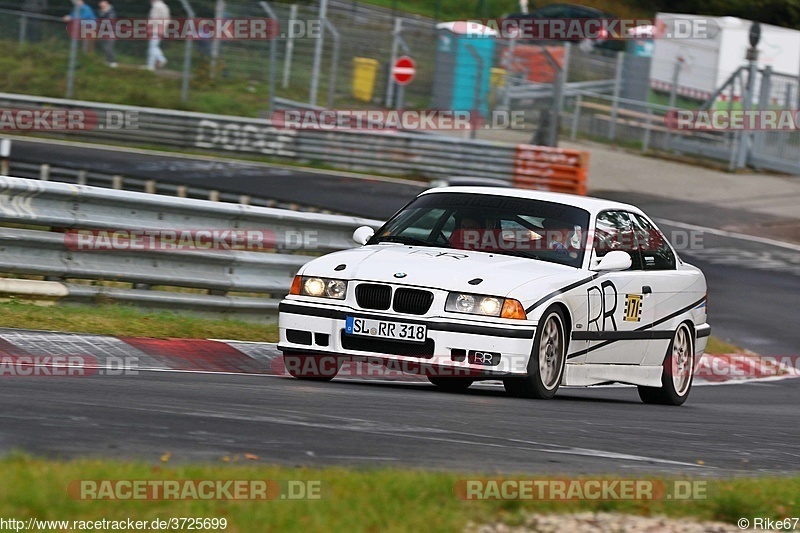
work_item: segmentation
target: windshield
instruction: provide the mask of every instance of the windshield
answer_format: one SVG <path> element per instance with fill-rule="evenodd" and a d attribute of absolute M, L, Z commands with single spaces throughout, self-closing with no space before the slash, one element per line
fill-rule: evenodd
<path fill-rule="evenodd" d="M 589 218 L 589 212 L 576 207 L 545 201 L 479 194 L 451 193 L 432 193 L 419 197 L 387 222 L 367 244 L 390 242 L 420 246 L 430 246 L 508 255 L 535 259 L 577 267 L 582 265 Z"/>

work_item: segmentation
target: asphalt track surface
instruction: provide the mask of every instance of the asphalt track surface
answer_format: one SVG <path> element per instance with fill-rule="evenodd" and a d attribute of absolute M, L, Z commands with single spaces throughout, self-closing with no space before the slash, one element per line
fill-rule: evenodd
<path fill-rule="evenodd" d="M 355 178 L 344 175 L 331 179 L 330 173 L 240 161 L 181 156 L 128 149 L 124 154 L 113 148 L 14 139 L 12 146 L 11 172 L 14 176 L 14 164 L 18 162 L 39 164 L 44 163 L 63 168 L 117 175 L 141 179 L 153 179 L 159 182 L 221 191 L 259 198 L 272 199 L 282 203 L 295 203 L 368 218 L 382 218 L 394 213 L 425 188 L 423 185 L 400 180 Z"/>
<path fill-rule="evenodd" d="M 412 467 L 466 471 L 538 473 L 657 472 L 712 476 L 740 473 L 798 473 L 800 458 L 800 430 L 797 426 L 800 379 L 695 388 L 688 402 L 679 408 L 640 404 L 635 388 L 563 389 L 552 402 L 509 399 L 500 388 L 487 385 L 474 387 L 465 394 L 445 394 L 426 384 L 338 381 L 325 384 L 307 383 L 280 377 L 221 374 L 142 372 L 135 376 L 70 378 L 7 378 L 0 387 L 0 451 L 19 449 L 52 457 L 103 456 L 152 460 L 169 450 L 177 461 L 214 461 L 230 453 L 256 453 L 265 461 L 294 465 L 342 465 Z M 710 288 L 710 320 L 714 333 L 765 355 L 800 355 L 797 297 L 800 292 L 798 250 L 729 236 L 702 233 L 703 246 L 680 251 L 684 258 L 704 269 Z M 718 228 L 728 216 L 744 222 L 750 215 L 702 205 L 637 195 L 613 195 L 620 200 L 632 200 L 656 219 L 678 221 L 678 225 L 659 223 L 666 232 L 685 231 L 685 223 Z M 370 196 L 361 196 L 362 180 L 329 178 L 330 187 L 339 191 L 338 201 L 359 209 L 368 204 L 376 217 L 386 216 L 414 195 L 407 185 L 375 180 Z M 99 153 L 80 154 L 85 161 L 98 161 Z M 305 185 L 290 187 L 305 195 Z M 169 161 L 150 161 L 154 165 L 168 165 Z"/>
<path fill-rule="evenodd" d="M 479 386 L 462 395 L 441 392 L 429 385 L 336 381 L 319 385 L 281 377 L 155 373 L 142 372 L 139 376 L 75 378 L 5 378 L 0 389 L 0 450 L 19 449 L 52 457 L 100 456 L 153 461 L 169 450 L 174 461 L 220 461 L 224 455 L 254 453 L 267 462 L 298 466 L 346 465 L 440 469 L 474 472 L 602 473 L 606 472 L 667 473 L 707 476 L 753 473 L 797 472 L 800 459 L 800 441 L 796 424 L 798 380 L 754 384 L 695 387 L 688 402 L 680 408 L 640 404 L 635 388 L 567 389 L 550 402 L 508 398 L 499 387 Z"/>

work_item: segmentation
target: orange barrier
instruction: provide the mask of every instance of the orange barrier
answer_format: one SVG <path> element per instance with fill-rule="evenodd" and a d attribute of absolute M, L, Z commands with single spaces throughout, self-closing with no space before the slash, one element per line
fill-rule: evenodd
<path fill-rule="evenodd" d="M 509 59 L 510 49 L 504 52 L 506 60 L 510 59 L 510 70 L 517 73 L 524 73 L 528 81 L 539 83 L 554 83 L 556 78 L 556 71 L 547 58 L 541 46 L 535 45 L 526 45 L 518 44 L 513 51 L 513 57 Z M 563 66 L 564 58 L 564 48 L 559 46 L 546 46 L 547 50 L 559 66 Z"/>
<path fill-rule="evenodd" d="M 585 151 L 563 149 L 530 145 L 519 145 L 516 150 L 513 182 L 515 187 L 583 195 L 587 194 L 587 179 L 589 160 L 589 153 Z"/>

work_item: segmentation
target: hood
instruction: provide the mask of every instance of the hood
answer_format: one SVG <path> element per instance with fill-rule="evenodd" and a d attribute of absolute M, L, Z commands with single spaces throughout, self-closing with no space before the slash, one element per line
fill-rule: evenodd
<path fill-rule="evenodd" d="M 442 248 L 409 246 L 397 244 L 379 244 L 330 254 L 309 262 L 300 272 L 304 275 L 393 283 L 455 291 L 469 291 L 481 294 L 508 296 L 516 288 L 526 283 L 548 281 L 540 284 L 544 290 L 567 279 L 571 280 L 580 276 L 580 271 L 571 267 L 547 262 L 504 255 Z M 468 281 L 481 278 L 483 282 L 471 286 Z M 406 275 L 402 278 L 394 277 L 398 272 Z M 345 269 L 333 270 L 341 265 L 345 265 Z"/>

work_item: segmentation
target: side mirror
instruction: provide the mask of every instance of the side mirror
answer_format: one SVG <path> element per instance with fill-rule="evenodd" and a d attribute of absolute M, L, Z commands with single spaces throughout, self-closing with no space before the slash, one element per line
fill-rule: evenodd
<path fill-rule="evenodd" d="M 355 242 L 356 243 L 363 246 L 372 238 L 374 234 L 374 230 L 367 226 L 362 226 L 355 230 L 352 237 Z"/>
<path fill-rule="evenodd" d="M 631 257 L 627 252 L 618 250 L 616 251 L 612 251 L 606 254 L 601 260 L 592 270 L 597 271 L 623 271 L 629 269 L 633 263 Z"/>

